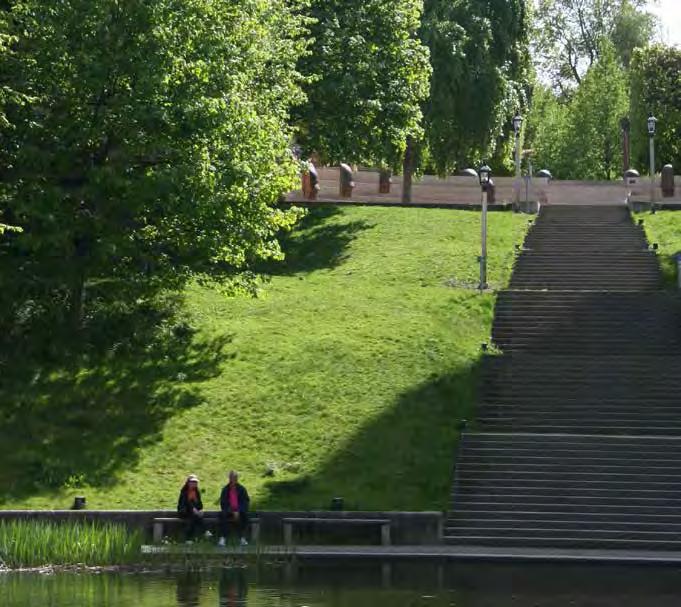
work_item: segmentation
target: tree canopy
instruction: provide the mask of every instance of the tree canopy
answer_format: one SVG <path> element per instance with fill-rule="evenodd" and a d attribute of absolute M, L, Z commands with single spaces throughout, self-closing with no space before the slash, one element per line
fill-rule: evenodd
<path fill-rule="evenodd" d="M 681 165 L 681 49 L 657 45 L 649 48 L 636 50 L 631 67 L 631 86 L 632 156 L 637 166 L 642 167 L 648 166 L 648 137 L 646 128 L 648 114 L 652 112 L 658 120 L 656 139 L 658 170 L 665 164 L 670 163 L 678 169 Z"/>
<path fill-rule="evenodd" d="M 484 156 L 494 154 L 499 139 L 517 108 L 525 105 L 525 89 L 529 74 L 529 59 L 528 50 L 530 19 L 527 1 L 520 0 L 426 0 L 426 8 L 421 33 L 423 39 L 430 49 L 433 74 L 430 96 L 425 108 L 426 141 L 434 166 L 439 173 L 444 174 L 454 168 L 478 161 Z"/>
<path fill-rule="evenodd" d="M 180 285 L 193 276 L 223 279 L 244 268 L 250 260 L 281 255 L 275 234 L 293 222 L 297 212 L 277 210 L 272 204 L 296 183 L 297 166 L 289 151 L 291 131 L 288 124 L 291 106 L 302 99 L 297 61 L 305 50 L 304 27 L 296 0 L 163 0 L 127 3 L 110 0 L 17 0 L 6 4 L 0 68 L 3 78 L 2 148 L 0 152 L 0 188 L 2 218 L 23 231 L 6 236 L 0 252 L 4 297 L 13 302 L 6 314 L 31 300 L 33 310 L 67 310 L 81 322 L 86 302 L 95 306 L 118 286 L 133 302 L 144 289 Z"/>
<path fill-rule="evenodd" d="M 628 67 L 634 49 L 649 44 L 654 31 L 656 18 L 646 10 L 647 0 L 539 0 L 534 27 L 534 51 L 539 70 L 558 92 L 567 93 L 581 82 L 588 69 L 599 59 L 603 41 L 611 43 L 614 47 L 617 58 L 623 67 Z"/>
<path fill-rule="evenodd" d="M 628 112 L 628 95 L 625 75 L 617 60 L 615 48 L 605 41 L 599 50 L 599 57 L 586 73 L 574 94 L 567 102 L 556 97 L 552 91 L 541 87 L 535 93 L 532 112 L 530 116 L 532 144 L 536 161 L 539 165 L 549 167 L 556 177 L 567 179 L 611 179 L 622 174 L 621 130 L 620 122 Z"/>
<path fill-rule="evenodd" d="M 311 18 L 310 31 L 312 42 L 310 52 L 300 61 L 300 69 L 309 79 L 305 89 L 307 100 L 296 113 L 299 141 L 307 153 L 316 152 L 324 162 L 347 162 L 397 166 L 404 152 L 407 138 L 420 132 L 421 104 L 427 96 L 430 71 L 427 49 L 421 44 L 417 36 L 422 14 L 422 0 L 313 0 L 305 13 Z"/>

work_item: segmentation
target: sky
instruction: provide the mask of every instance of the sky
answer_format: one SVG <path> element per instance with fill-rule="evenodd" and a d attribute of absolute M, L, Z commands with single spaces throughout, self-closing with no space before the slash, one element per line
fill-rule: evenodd
<path fill-rule="evenodd" d="M 649 10 L 659 16 L 663 22 L 661 26 L 661 30 L 660 34 L 662 41 L 668 44 L 672 44 L 681 45 L 681 0 L 659 0 L 655 1 L 651 0 L 649 3 Z"/>

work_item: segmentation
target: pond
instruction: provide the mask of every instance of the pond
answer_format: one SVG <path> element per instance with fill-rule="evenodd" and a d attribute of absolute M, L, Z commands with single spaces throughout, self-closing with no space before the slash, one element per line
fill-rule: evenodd
<path fill-rule="evenodd" d="M 652 605 L 659 607 L 678 605 L 681 591 L 681 572 L 677 569 L 586 567 L 527 565 L 520 566 L 453 564 L 442 566 L 399 563 L 390 567 L 362 562 L 355 565 L 327 563 L 323 565 L 298 567 L 294 571 L 287 567 L 229 568 L 194 572 L 73 574 L 0 574 L 0 605 L 14 607 L 200 607 L 209 606 L 232 607 L 484 607 L 526 606 L 531 607 L 642 607 Z"/>

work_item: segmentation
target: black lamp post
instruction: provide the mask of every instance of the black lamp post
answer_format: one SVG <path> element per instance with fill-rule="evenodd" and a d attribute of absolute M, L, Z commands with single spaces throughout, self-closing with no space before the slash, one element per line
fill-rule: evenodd
<path fill-rule="evenodd" d="M 520 193 L 521 167 L 520 137 L 523 120 L 522 116 L 518 113 L 513 117 L 513 125 L 515 136 L 515 156 L 516 190 L 516 203 L 519 203 Z"/>
<path fill-rule="evenodd" d="M 650 113 L 647 122 L 648 131 L 650 143 L 650 191 L 651 203 L 655 203 L 655 140 L 656 126 L 658 121 L 652 113 Z"/>
<path fill-rule="evenodd" d="M 481 239 L 480 274 L 480 279 L 479 288 L 481 291 L 487 288 L 487 223 L 488 201 L 488 191 L 490 184 L 491 176 L 492 172 L 490 167 L 485 162 L 478 172 L 482 195 L 482 216 Z"/>

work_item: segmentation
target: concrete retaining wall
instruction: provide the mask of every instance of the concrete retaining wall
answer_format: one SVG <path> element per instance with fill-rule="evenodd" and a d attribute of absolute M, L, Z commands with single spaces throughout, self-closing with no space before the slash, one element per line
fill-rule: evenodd
<path fill-rule="evenodd" d="M 322 511 L 259 512 L 253 513 L 261 519 L 261 533 L 269 543 L 280 543 L 283 539 L 282 519 L 287 517 L 306 518 L 336 518 L 340 517 L 357 518 L 379 518 L 392 520 L 392 542 L 398 545 L 422 545 L 440 543 L 442 535 L 443 514 L 439 512 L 362 512 L 344 511 L 340 512 Z M 88 521 L 125 523 L 130 529 L 144 529 L 150 536 L 153 518 L 175 516 L 175 511 L 162 510 L 150 511 L 128 510 L 83 510 L 79 511 L 59 510 L 0 510 L 0 521 L 17 520 L 26 520 L 64 522 Z M 207 514 L 216 514 L 207 510 Z"/>
<path fill-rule="evenodd" d="M 402 180 L 400 176 L 393 177 L 391 194 L 382 194 L 378 192 L 379 177 L 377 171 L 361 170 L 355 173 L 355 188 L 351 199 L 341 199 L 339 195 L 339 173 L 338 168 L 318 168 L 320 190 L 318 198 L 319 203 L 344 201 L 365 204 L 390 205 L 400 204 L 402 191 Z M 474 178 L 453 176 L 442 179 L 435 176 L 427 175 L 418 180 L 414 180 L 412 198 L 414 206 L 480 206 L 481 196 L 480 187 Z M 624 204 L 626 197 L 626 190 L 623 181 L 583 181 L 553 180 L 548 187 L 546 204 L 576 205 L 581 204 L 604 204 L 611 205 Z M 515 198 L 515 179 L 511 177 L 493 177 L 496 185 L 496 202 L 501 206 L 511 203 Z M 669 204 L 681 204 L 681 177 L 676 177 L 677 189 L 676 197 L 670 199 L 663 199 L 659 188 L 660 178 L 657 177 L 658 187 L 657 200 Z M 302 190 L 296 190 L 288 195 L 287 200 L 291 202 L 304 202 Z M 642 178 L 642 187 L 648 192 L 645 178 Z M 523 185 L 521 200 L 526 192 Z M 536 191 L 532 196 L 538 197 Z"/>

